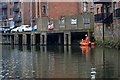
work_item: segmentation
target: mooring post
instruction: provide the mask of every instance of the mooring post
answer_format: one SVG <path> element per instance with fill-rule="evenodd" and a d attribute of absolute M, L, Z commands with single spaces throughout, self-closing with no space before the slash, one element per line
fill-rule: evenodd
<path fill-rule="evenodd" d="M 68 45 L 71 45 L 71 32 L 69 32 L 68 35 Z"/>
<path fill-rule="evenodd" d="M 58 40 L 58 44 L 61 44 L 61 35 L 59 33 Z"/>
<path fill-rule="evenodd" d="M 18 43 L 18 34 L 14 34 L 14 42 L 16 46 Z"/>
<path fill-rule="evenodd" d="M 22 38 L 23 36 L 22 40 L 23 38 L 22 43 L 24 45 L 28 44 L 27 43 L 26 37 L 27 38 L 26 34 L 23 34 Z"/>
<path fill-rule="evenodd" d="M 33 32 L 31 35 L 31 45 L 35 45 L 35 34 Z"/>
<path fill-rule="evenodd" d="M 64 45 L 68 44 L 67 43 L 67 35 L 64 31 Z"/>
<path fill-rule="evenodd" d="M 44 44 L 43 43 L 42 33 L 41 35 L 40 33 L 40 45 Z"/>
<path fill-rule="evenodd" d="M 33 45 L 33 34 L 30 34 L 31 38 L 30 36 L 31 41 L 30 39 L 31 43 L 30 41 L 31 45 Z"/>
<path fill-rule="evenodd" d="M 41 33 L 40 38 L 40 45 L 47 45 L 47 33 Z"/>
<path fill-rule="evenodd" d="M 47 33 L 45 33 L 44 36 L 45 36 L 44 39 L 44 45 L 47 45 Z"/>
<path fill-rule="evenodd" d="M 10 35 L 10 44 L 12 44 L 12 35 Z"/>
<path fill-rule="evenodd" d="M 7 33 L 6 38 L 7 42 L 5 43 L 9 43 L 9 35 Z"/>
<path fill-rule="evenodd" d="M 13 45 L 13 39 L 11 34 L 10 37 L 10 44 Z"/>
<path fill-rule="evenodd" d="M 68 45 L 66 44 L 71 45 L 71 32 L 64 32 L 64 45 Z"/>

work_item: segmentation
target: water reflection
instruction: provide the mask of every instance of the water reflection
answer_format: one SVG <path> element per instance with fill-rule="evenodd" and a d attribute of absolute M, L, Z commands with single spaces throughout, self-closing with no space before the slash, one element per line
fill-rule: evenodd
<path fill-rule="evenodd" d="M 91 80 L 95 80 L 96 74 L 96 69 L 94 63 L 92 63 L 91 58 L 92 58 L 91 54 L 94 53 L 92 51 L 94 48 L 94 46 L 88 47 L 90 46 L 80 46 L 80 47 L 82 51 L 82 55 L 85 55 L 86 57 L 86 61 L 90 61 L 91 67 Z"/>
<path fill-rule="evenodd" d="M 2 68 L 1 72 L 2 74 L 2 78 L 16 78 L 20 79 L 25 78 L 89 78 L 93 79 L 98 78 L 118 78 L 119 74 L 120 76 L 119 69 L 119 53 L 120 51 L 113 49 L 101 48 L 97 47 L 93 48 L 88 47 L 70 46 L 8 46 L 4 45 L 3 47 L 2 45 L 2 56 L 1 60 L 2 64 Z"/>

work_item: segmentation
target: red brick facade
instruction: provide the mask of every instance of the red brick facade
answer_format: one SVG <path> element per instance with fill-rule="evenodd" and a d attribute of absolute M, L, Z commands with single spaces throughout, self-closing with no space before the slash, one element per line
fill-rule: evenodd
<path fill-rule="evenodd" d="M 24 2 L 26 3 L 22 3 L 22 8 L 21 6 L 22 11 L 20 12 L 23 14 L 21 14 L 23 22 L 22 20 L 22 24 L 26 24 L 24 25 L 30 24 L 30 20 L 29 22 L 30 18 L 30 14 L 29 11 L 30 13 L 29 8 L 29 2 Z"/>
<path fill-rule="evenodd" d="M 13 18 L 14 14 L 13 10 L 12 12 L 12 15 L 10 15 L 10 7 L 12 9 L 14 5 L 14 3 L 10 4 L 10 1 L 8 4 L 7 2 L 8 8 L 7 10 L 8 18 Z"/>
<path fill-rule="evenodd" d="M 27 25 L 26 24 L 30 25 L 30 11 L 32 10 L 32 19 L 35 20 L 36 18 L 47 17 L 57 19 L 62 17 L 63 16 L 69 16 L 79 14 L 85 12 L 83 11 L 84 7 L 83 3 L 79 2 L 32 2 L 32 8 L 31 10 L 30 7 L 30 2 L 24 2 L 20 4 L 20 11 L 19 13 L 22 19 L 22 24 L 23 24 Z M 10 2 L 6 3 L 8 4 L 8 18 L 13 18 L 15 15 L 13 10 L 13 15 L 10 15 L 10 8 L 13 8 L 14 6 L 14 1 L 11 6 Z M 87 5 L 88 10 L 87 8 L 88 11 L 86 12 L 91 12 L 90 10 L 90 6 L 89 2 L 87 2 L 88 6 Z M 46 10 L 43 9 L 44 5 L 46 9 Z M 45 11 L 47 13 L 42 13 Z"/>
<path fill-rule="evenodd" d="M 48 5 L 48 11 L 47 9 L 48 13 L 48 17 L 56 19 L 61 17 L 62 16 L 68 16 L 78 14 L 79 10 L 78 8 L 79 6 L 77 2 L 50 2 L 46 5 Z"/>

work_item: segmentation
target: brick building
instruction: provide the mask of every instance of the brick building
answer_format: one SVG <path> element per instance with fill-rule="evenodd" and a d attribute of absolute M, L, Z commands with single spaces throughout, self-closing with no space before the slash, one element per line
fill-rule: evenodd
<path fill-rule="evenodd" d="M 120 24 L 120 1 L 118 0 L 109 0 L 108 2 L 104 2 L 103 0 L 99 1 L 95 1 L 94 4 L 96 5 L 94 5 L 95 21 L 95 28 L 94 32 L 95 30 L 95 34 L 96 40 L 108 41 L 106 42 L 110 41 L 115 42 L 119 42 L 120 38 L 119 39 L 120 34 L 119 31 L 120 33 L 120 28 L 119 28 L 120 26 L 119 26 Z"/>
<path fill-rule="evenodd" d="M 40 14 L 41 12 L 41 17 L 43 17 L 48 16 L 46 17 L 57 19 L 62 17 L 63 16 L 70 16 L 75 15 L 86 12 L 89 12 L 87 13 L 92 12 L 93 8 L 93 2 L 90 2 L 87 0 L 84 2 L 45 2 L 41 3 L 41 9 Z"/>
<path fill-rule="evenodd" d="M 93 7 L 93 4 L 89 2 L 87 1 L 89 0 L 87 0 L 84 2 L 39 2 L 36 0 L 35 1 L 37 2 L 19 2 L 19 0 L 16 1 L 18 2 L 10 2 L 11 0 L 8 2 L 4 2 L 3 1 L 2 6 L 3 26 L 20 26 L 21 24 L 28 25 L 35 25 L 35 20 L 38 18 L 47 17 L 51 19 L 52 18 L 57 19 L 62 17 L 63 16 L 68 16 L 75 15 L 85 12 L 94 12 L 92 11 Z"/>
<path fill-rule="evenodd" d="M 2 26 L 10 27 L 14 26 L 18 27 L 17 26 L 23 25 L 22 24 L 26 25 L 30 25 L 31 23 L 31 19 L 33 22 L 33 26 L 34 25 L 34 21 L 33 21 L 36 17 L 35 16 L 35 3 L 33 2 L 34 3 L 26 2 L 22 2 L 24 3 L 19 2 L 19 0 L 16 2 L 8 2 L 10 1 L 6 2 L 2 2 Z M 32 10 L 30 9 L 32 6 Z M 32 15 L 32 19 L 31 17 Z"/>
<path fill-rule="evenodd" d="M 35 9 L 36 11 L 35 2 L 14 2 L 14 10 L 15 8 L 14 13 L 14 17 L 16 17 L 16 19 L 14 20 L 16 24 L 16 25 L 20 26 L 21 25 L 35 25 L 35 22 L 34 22 L 36 18 L 35 13 L 36 15 L 35 11 L 36 13 Z M 19 17 L 19 18 L 18 19 L 18 17 Z"/>

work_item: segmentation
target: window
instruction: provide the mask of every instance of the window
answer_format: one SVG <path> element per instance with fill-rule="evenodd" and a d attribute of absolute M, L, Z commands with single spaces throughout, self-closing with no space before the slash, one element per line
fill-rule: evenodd
<path fill-rule="evenodd" d="M 94 7 L 94 4 L 92 0 L 90 3 L 91 7 Z"/>
<path fill-rule="evenodd" d="M 65 20 L 64 19 L 60 19 L 59 22 L 60 26 L 61 25 L 65 24 Z"/>
<path fill-rule="evenodd" d="M 77 25 L 77 19 L 71 19 L 71 25 Z"/>
<path fill-rule="evenodd" d="M 4 15 L 7 15 L 7 10 L 4 10 Z"/>
<path fill-rule="evenodd" d="M 13 3 L 12 0 L 10 0 L 10 5 L 14 4 Z"/>
<path fill-rule="evenodd" d="M 83 23 L 86 24 L 90 24 L 90 19 L 86 17 L 83 18 Z"/>
<path fill-rule="evenodd" d="M 86 2 L 84 2 L 84 12 L 87 12 L 88 10 L 88 3 Z"/>
<path fill-rule="evenodd" d="M 10 15 L 13 15 L 13 10 L 14 9 L 10 8 Z"/>
<path fill-rule="evenodd" d="M 46 5 L 43 5 L 42 8 L 42 13 L 45 14 L 46 14 Z"/>
<path fill-rule="evenodd" d="M 94 4 L 92 0 L 90 3 L 91 6 L 90 9 L 93 14 L 94 12 Z"/>

